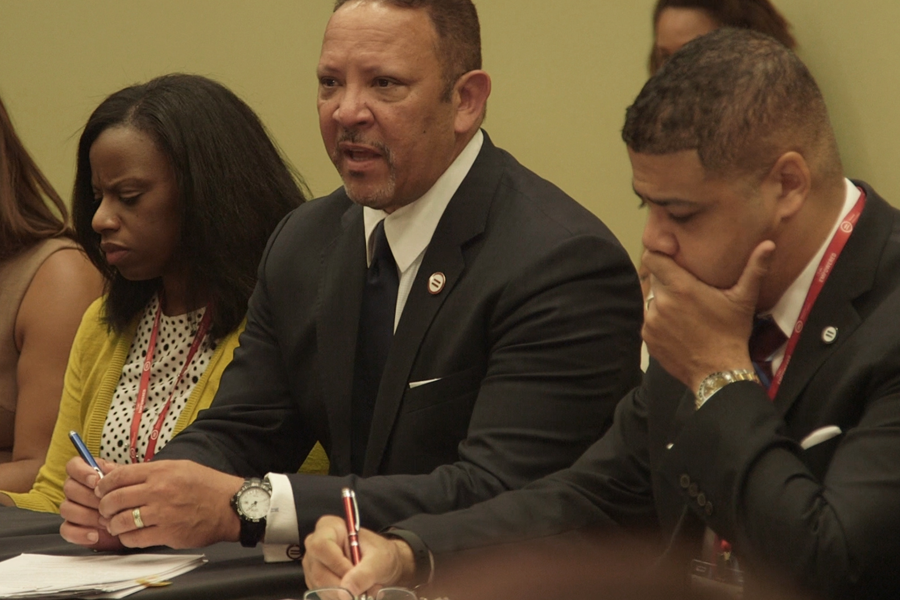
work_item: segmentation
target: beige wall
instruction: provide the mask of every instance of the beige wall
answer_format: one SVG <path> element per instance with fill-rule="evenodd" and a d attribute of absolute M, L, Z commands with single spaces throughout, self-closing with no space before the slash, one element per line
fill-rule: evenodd
<path fill-rule="evenodd" d="M 75 147 L 81 126 L 101 98 L 123 86 L 171 71 L 196 72 L 218 79 L 240 94 L 262 117 L 291 161 L 301 170 L 315 194 L 324 194 L 340 184 L 321 146 L 315 110 L 315 67 L 321 38 L 332 0 L 0 0 L 0 91 L 23 138 L 61 194 L 68 196 L 73 176 Z M 630 172 L 625 150 L 618 136 L 624 111 L 646 78 L 646 57 L 651 37 L 649 14 L 654 0 L 476 0 L 482 18 L 485 65 L 495 80 L 486 127 L 497 144 L 511 151 L 520 161 L 559 185 L 606 221 L 635 258 L 639 255 L 643 217 L 630 190 Z M 804 56 L 822 86 L 832 111 L 848 174 L 866 179 L 900 207 L 900 171 L 893 166 L 900 146 L 900 39 L 894 33 L 900 18 L 900 4 L 895 0 L 862 0 L 852 3 L 835 0 L 776 0 L 793 25 Z"/>

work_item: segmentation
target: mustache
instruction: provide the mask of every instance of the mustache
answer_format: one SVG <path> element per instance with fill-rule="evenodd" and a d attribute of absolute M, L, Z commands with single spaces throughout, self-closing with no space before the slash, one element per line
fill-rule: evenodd
<path fill-rule="evenodd" d="M 382 154 L 389 165 L 392 165 L 392 151 L 383 143 L 376 140 L 367 140 L 358 130 L 343 130 L 339 136 L 334 150 L 332 153 L 332 159 L 337 160 L 340 154 L 339 145 L 344 142 L 369 146 L 377 150 Z"/>

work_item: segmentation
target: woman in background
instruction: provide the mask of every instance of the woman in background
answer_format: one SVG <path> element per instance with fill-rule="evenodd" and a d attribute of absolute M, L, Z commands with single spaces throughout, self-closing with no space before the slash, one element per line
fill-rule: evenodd
<path fill-rule="evenodd" d="M 793 49 L 796 43 L 790 32 L 790 26 L 787 21 L 768 0 L 659 0 L 653 12 L 654 42 L 649 61 L 650 74 L 655 73 L 670 56 L 689 41 L 720 27 L 733 27 L 750 29 L 769 35 L 787 47 Z"/>
<path fill-rule="evenodd" d="M 304 200 L 296 180 L 253 111 L 224 86 L 200 76 L 168 75 L 117 92 L 105 100 L 89 118 L 79 143 L 73 205 L 76 236 L 106 280 L 106 295 L 87 310 L 74 343 L 59 414 L 48 456 L 30 493 L 7 495 L 17 506 L 40 511 L 59 512 L 67 460 L 76 455 L 67 433 L 77 430 L 94 456 L 119 464 L 147 461 L 213 400 L 223 370 L 233 357 L 265 243 L 280 220 Z"/>
<path fill-rule="evenodd" d="M 44 460 L 56 420 L 70 348 L 83 313 L 102 291 L 102 278 L 72 238 L 66 206 L 27 152 L 14 129 L 4 104 L 0 99 L 0 488 L 21 492 L 30 489 Z"/>

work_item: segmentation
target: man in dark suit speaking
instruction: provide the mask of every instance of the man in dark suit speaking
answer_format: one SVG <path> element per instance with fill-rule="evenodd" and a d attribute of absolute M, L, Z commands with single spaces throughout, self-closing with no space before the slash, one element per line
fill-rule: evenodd
<path fill-rule="evenodd" d="M 632 164 L 634 190 L 648 208 L 644 261 L 652 275 L 652 295 L 646 302 L 643 332 L 652 360 L 641 385 L 620 402 L 613 427 L 570 468 L 466 510 L 439 516 L 417 516 L 399 523 L 408 542 L 387 539 L 364 531 L 361 563 L 355 570 L 342 555 L 343 523 L 324 518 L 307 542 L 305 573 L 311 586 L 341 582 L 355 593 L 398 577 L 428 579 L 433 554 L 436 577 L 452 552 L 563 535 L 574 540 L 589 530 L 605 540 L 615 531 L 650 531 L 683 575 L 699 586 L 733 590 L 745 580 L 748 590 L 766 585 L 829 597 L 898 597 L 900 542 L 900 216 L 866 184 L 845 179 L 824 101 L 810 73 L 794 54 L 770 38 L 751 32 L 723 29 L 686 45 L 647 83 L 627 113 L 623 134 Z"/>
<path fill-rule="evenodd" d="M 80 461 L 70 463 L 62 533 L 69 541 L 94 546 L 199 546 L 221 540 L 298 543 L 322 513 L 342 513 L 341 487 L 355 488 L 363 523 L 377 527 L 423 512 L 438 513 L 469 506 L 569 465 L 608 427 L 616 400 L 638 381 L 641 305 L 637 278 L 629 258 L 605 226 L 556 187 L 519 165 L 480 129 L 492 82 L 481 66 L 478 18 L 471 0 L 351 1 L 339 3 L 326 29 L 318 69 L 318 108 L 324 144 L 343 180 L 343 188 L 290 214 L 274 233 L 260 265 L 258 285 L 250 301 L 247 327 L 212 407 L 148 464 L 115 466 L 99 484 Z M 300 475 L 296 470 L 318 439 L 331 461 L 331 476 Z"/>

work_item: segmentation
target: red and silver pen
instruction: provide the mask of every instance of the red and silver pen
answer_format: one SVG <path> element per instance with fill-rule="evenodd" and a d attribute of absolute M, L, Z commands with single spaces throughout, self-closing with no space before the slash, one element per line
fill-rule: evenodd
<path fill-rule="evenodd" d="M 358 507 L 355 494 L 353 490 L 349 488 L 342 488 L 342 495 L 349 541 L 351 558 L 353 565 L 357 565 L 361 559 L 361 555 L 359 543 L 359 532 L 360 524 Z"/>

